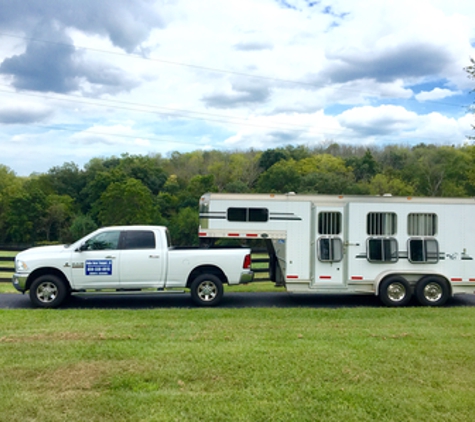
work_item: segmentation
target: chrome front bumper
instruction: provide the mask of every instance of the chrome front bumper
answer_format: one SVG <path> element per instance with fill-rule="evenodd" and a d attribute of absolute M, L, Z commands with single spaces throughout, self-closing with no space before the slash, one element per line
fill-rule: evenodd
<path fill-rule="evenodd" d="M 16 290 L 20 292 L 24 293 L 26 289 L 26 284 L 28 276 L 24 275 L 14 274 L 12 278 L 12 283 Z"/>

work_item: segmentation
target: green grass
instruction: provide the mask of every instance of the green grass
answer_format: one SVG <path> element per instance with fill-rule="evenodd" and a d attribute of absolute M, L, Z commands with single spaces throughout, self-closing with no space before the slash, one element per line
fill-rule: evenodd
<path fill-rule="evenodd" d="M 0 413 L 10 421 L 340 421 L 470 421 L 475 419 L 475 373 L 472 366 L 475 356 L 475 308 L 431 308 L 285 309 L 218 309 L 87 310 L 0 310 Z"/>

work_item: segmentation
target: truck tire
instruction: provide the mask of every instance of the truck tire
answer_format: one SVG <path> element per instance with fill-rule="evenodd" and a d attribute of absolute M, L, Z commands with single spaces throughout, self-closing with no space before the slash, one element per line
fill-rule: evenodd
<path fill-rule="evenodd" d="M 31 285 L 29 294 L 31 302 L 37 307 L 48 308 L 55 308 L 61 305 L 69 295 L 69 290 L 64 281 L 60 278 L 58 276 L 46 274 L 35 279 Z"/>
<path fill-rule="evenodd" d="M 434 276 L 428 276 L 423 278 L 419 281 L 416 286 L 416 295 L 417 299 L 421 305 L 426 306 L 440 306 L 444 305 L 450 296 L 450 290 L 446 280 L 440 277 Z"/>
<path fill-rule="evenodd" d="M 192 299 L 197 305 L 204 306 L 215 306 L 221 301 L 223 294 L 223 286 L 221 280 L 216 276 L 212 274 L 201 274 L 195 278 L 191 284 L 191 295 Z"/>
<path fill-rule="evenodd" d="M 382 281 L 380 285 L 379 292 L 380 300 L 387 306 L 395 307 L 399 306 L 403 306 L 407 305 L 411 298 L 411 287 L 408 281 L 404 278 L 400 276 L 390 276 Z"/>

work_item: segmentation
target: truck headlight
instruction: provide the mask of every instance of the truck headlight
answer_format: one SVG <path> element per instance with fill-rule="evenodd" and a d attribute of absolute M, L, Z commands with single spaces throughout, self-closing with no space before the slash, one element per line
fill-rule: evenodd
<path fill-rule="evenodd" d="M 16 267 L 16 271 L 19 272 L 25 272 L 29 270 L 28 266 L 25 262 L 21 260 L 17 260 L 15 263 Z"/>

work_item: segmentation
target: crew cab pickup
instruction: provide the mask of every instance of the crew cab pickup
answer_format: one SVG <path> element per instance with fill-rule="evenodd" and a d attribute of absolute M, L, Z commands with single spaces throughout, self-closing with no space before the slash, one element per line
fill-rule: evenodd
<path fill-rule="evenodd" d="M 12 280 L 14 287 L 22 293 L 29 291 L 30 300 L 37 307 L 49 308 L 58 307 L 71 295 L 127 294 L 160 293 L 189 289 L 193 300 L 196 304 L 204 306 L 213 306 L 219 303 L 223 295 L 223 284 L 233 285 L 252 281 L 250 250 L 246 248 L 221 248 L 214 249 L 172 247 L 168 230 L 162 226 L 118 226 L 102 228 L 70 245 L 37 247 L 26 250 L 18 254 L 15 261 L 15 273 Z"/>

